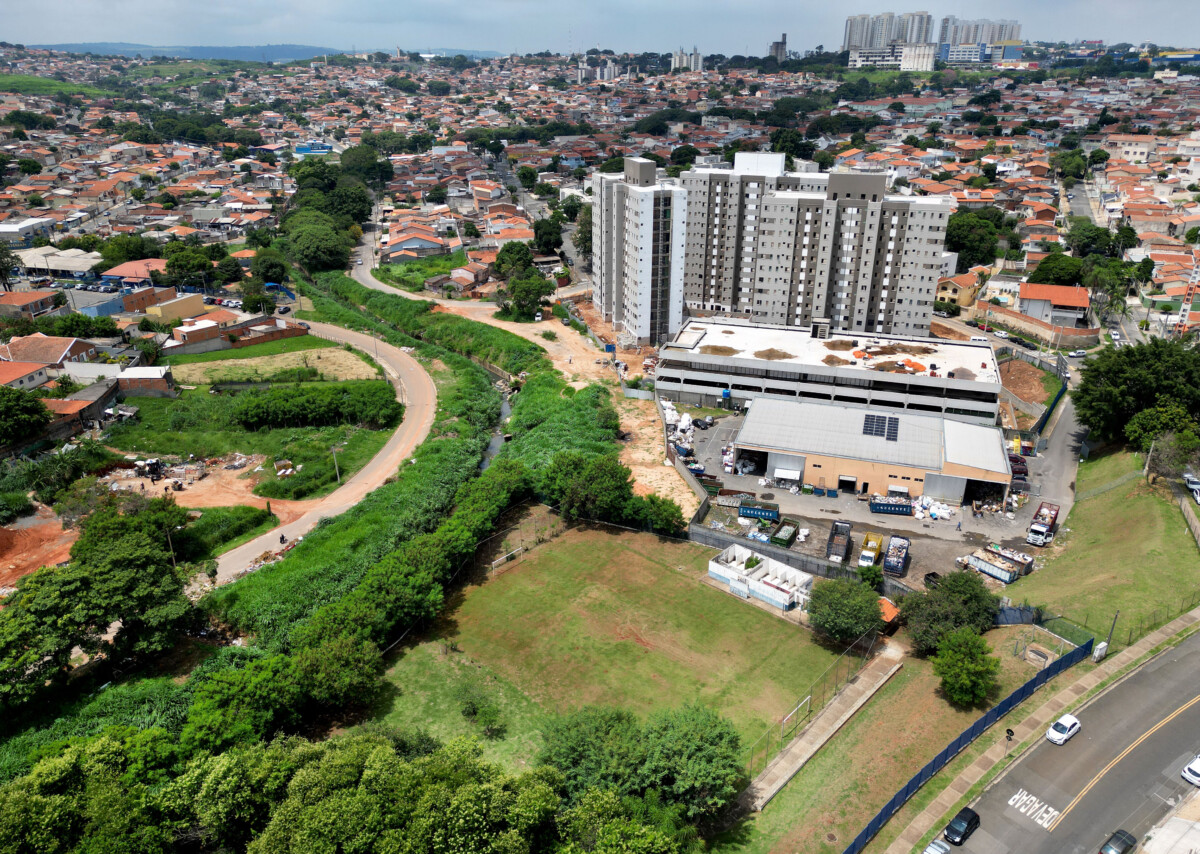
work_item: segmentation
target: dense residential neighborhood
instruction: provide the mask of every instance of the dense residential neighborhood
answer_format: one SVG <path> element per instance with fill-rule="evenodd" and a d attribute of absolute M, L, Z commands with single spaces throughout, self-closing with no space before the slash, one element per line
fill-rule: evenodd
<path fill-rule="evenodd" d="M 1042 41 L 1048 21 L 850 10 L 829 48 L 763 32 L 761 55 L 596 48 L 528 53 L 457 49 L 152 48 L 126 43 L 0 46 L 0 851 L 408 852 L 829 852 L 1180 851 L 1200 840 L 1196 622 L 1200 608 L 1200 52 L 1148 42 Z"/>

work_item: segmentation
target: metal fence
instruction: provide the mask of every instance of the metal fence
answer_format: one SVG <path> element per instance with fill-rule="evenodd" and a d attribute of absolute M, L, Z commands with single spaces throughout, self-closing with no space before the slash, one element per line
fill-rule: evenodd
<path fill-rule="evenodd" d="M 1034 426 L 1034 432 L 1041 434 L 1044 430 L 1050 419 L 1053 415 L 1058 405 L 1067 391 L 1067 385 L 1064 383 L 1048 405 L 1045 411 Z"/>
<path fill-rule="evenodd" d="M 1078 647 L 1057 659 L 993 707 L 951 742 L 936 756 L 922 768 L 899 790 L 845 849 L 844 854 L 859 854 L 897 811 L 926 783 L 949 762 L 996 722 L 1028 697 L 1047 681 L 1090 655 L 1093 645 L 1090 639 L 1086 644 Z"/>
<path fill-rule="evenodd" d="M 794 706 L 789 713 L 781 717 L 779 723 L 770 725 L 758 739 L 748 747 L 746 762 L 746 775 L 752 779 L 762 772 L 770 763 L 799 733 L 807 721 L 835 698 L 841 690 L 853 680 L 872 658 L 879 636 L 878 632 L 872 631 L 865 634 L 848 647 L 805 691 L 801 692 Z"/>

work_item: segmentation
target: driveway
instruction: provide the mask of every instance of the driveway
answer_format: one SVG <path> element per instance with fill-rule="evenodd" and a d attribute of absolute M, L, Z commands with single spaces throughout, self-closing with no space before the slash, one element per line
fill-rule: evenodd
<path fill-rule="evenodd" d="M 279 537 L 282 533 L 291 541 L 310 532 L 321 519 L 341 515 L 395 474 L 401 464 L 427 436 L 432 426 L 437 406 L 436 387 L 423 367 L 412 357 L 399 348 L 361 333 L 322 323 L 312 322 L 311 332 L 320 337 L 354 346 L 377 360 L 396 389 L 398 398 L 406 407 L 403 420 L 381 451 L 338 489 L 319 501 L 302 516 L 220 556 L 216 584 L 227 584 L 265 552 L 274 552 L 280 549 Z"/>

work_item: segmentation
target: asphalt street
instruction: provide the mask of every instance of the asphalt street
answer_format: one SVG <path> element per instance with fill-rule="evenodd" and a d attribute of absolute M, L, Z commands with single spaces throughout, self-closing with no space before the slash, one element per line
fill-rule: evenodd
<path fill-rule="evenodd" d="M 981 826 L 961 849 L 966 854 L 1094 854 L 1113 831 L 1121 828 L 1141 838 L 1194 788 L 1180 777 L 1181 770 L 1200 750 L 1200 635 L 1194 635 L 1174 650 L 1170 650 L 1076 713 L 1083 728 L 1068 744 L 1057 746 L 1043 740 L 997 780 L 974 806 L 981 816 Z"/>

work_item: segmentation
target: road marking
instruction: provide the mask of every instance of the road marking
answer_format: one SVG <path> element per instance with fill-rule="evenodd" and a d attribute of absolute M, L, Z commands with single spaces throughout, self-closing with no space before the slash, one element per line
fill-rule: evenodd
<path fill-rule="evenodd" d="M 1142 735 L 1111 761 L 1099 772 L 1095 776 L 1059 815 L 1049 829 L 1052 833 L 1061 821 L 1111 769 L 1144 741 L 1184 712 L 1193 706 L 1200 702 L 1200 694 L 1175 710 L 1169 715 Z"/>
<path fill-rule="evenodd" d="M 1020 789 L 1008 800 L 1008 805 L 1015 808 L 1019 813 L 1030 819 L 1036 824 L 1049 831 L 1052 824 L 1060 814 L 1057 810 L 1024 789 Z"/>

